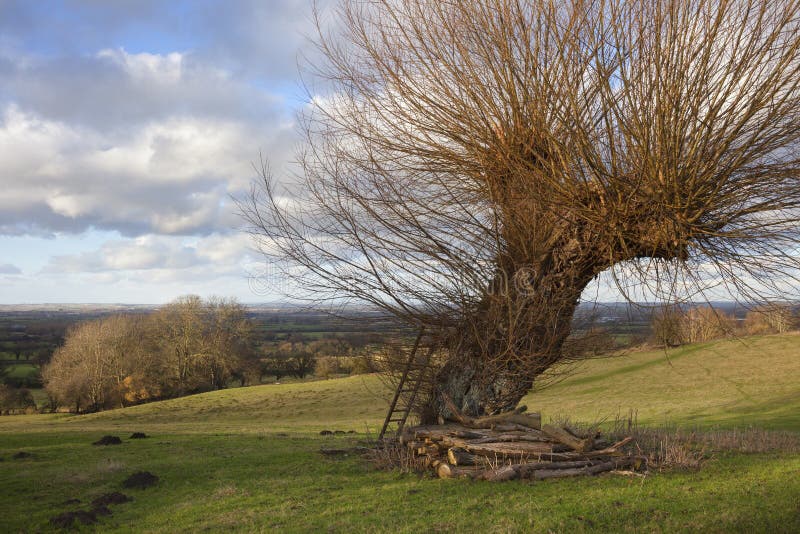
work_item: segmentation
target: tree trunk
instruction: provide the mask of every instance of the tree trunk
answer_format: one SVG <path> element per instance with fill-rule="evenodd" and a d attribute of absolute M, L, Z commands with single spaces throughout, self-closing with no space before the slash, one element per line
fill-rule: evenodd
<path fill-rule="evenodd" d="M 430 406 L 424 410 L 423 422 L 433 422 L 426 419 L 453 418 L 442 396 L 446 394 L 465 415 L 474 416 L 490 415 L 513 410 L 532 387 L 535 379 L 563 357 L 562 351 L 564 343 L 571 331 L 572 318 L 583 290 L 603 267 L 576 260 L 558 262 L 563 268 L 550 270 L 544 277 L 520 282 L 521 269 L 507 270 L 502 287 L 492 288 L 476 311 L 465 320 L 466 325 L 458 330 L 457 339 L 450 341 L 449 358 L 436 375 L 436 383 Z"/>

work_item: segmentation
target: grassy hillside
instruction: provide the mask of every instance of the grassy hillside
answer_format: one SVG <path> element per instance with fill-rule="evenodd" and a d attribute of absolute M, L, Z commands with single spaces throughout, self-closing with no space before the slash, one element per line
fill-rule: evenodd
<path fill-rule="evenodd" d="M 564 414 L 585 421 L 601 420 L 631 410 L 637 411 L 640 422 L 659 424 L 666 422 L 696 425 L 747 426 L 751 425 L 800 431 L 800 334 L 777 336 L 764 336 L 714 342 L 671 349 L 628 354 L 585 362 L 573 369 L 569 377 L 538 392 L 528 395 L 523 402 L 533 409 L 541 409 L 544 415 Z"/>
<path fill-rule="evenodd" d="M 49 530 L 48 518 L 61 512 L 87 506 L 92 498 L 109 491 L 125 491 L 135 501 L 112 507 L 113 516 L 102 517 L 94 528 L 103 531 L 171 532 L 231 529 L 245 531 L 476 531 L 501 532 L 534 531 L 754 531 L 792 532 L 800 530 L 800 453 L 717 454 L 701 470 L 658 474 L 643 480 L 608 477 L 511 484 L 435 480 L 391 472 L 376 472 L 359 457 L 327 458 L 318 453 L 320 446 L 349 447 L 382 422 L 387 391 L 375 376 L 228 390 L 84 416 L 54 415 L 0 417 L 0 532 Z M 583 363 L 568 379 L 524 399 L 531 409 L 541 409 L 545 418 L 566 415 L 578 420 L 595 421 L 636 409 L 641 423 L 674 422 L 685 425 L 762 426 L 800 431 L 800 336 L 772 336 L 627 355 Z M 147 470 L 161 477 L 157 486 L 144 490 L 122 490 L 121 481 L 138 470 Z M 94 448 L 91 443 L 106 433 L 123 437 L 123 445 Z M 335 437 L 318 436 L 321 429 L 359 432 Z M 131 431 L 147 432 L 151 438 L 136 441 L 125 439 Z M 29 458 L 14 459 L 19 450 L 32 454 Z M 80 504 L 64 504 L 69 499 L 80 499 Z"/>

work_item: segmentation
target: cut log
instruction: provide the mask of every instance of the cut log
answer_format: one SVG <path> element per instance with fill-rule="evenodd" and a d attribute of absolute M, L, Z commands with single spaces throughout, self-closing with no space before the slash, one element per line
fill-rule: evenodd
<path fill-rule="evenodd" d="M 445 435 L 449 432 L 463 430 L 464 428 L 462 425 L 451 423 L 440 425 L 427 425 L 415 427 L 409 432 L 414 436 L 414 439 L 419 439 L 426 438 L 437 439 Z"/>
<path fill-rule="evenodd" d="M 487 464 L 485 457 L 475 455 L 470 453 L 464 449 L 459 447 L 451 447 L 447 453 L 447 457 L 450 464 L 458 466 L 466 466 Z"/>
<path fill-rule="evenodd" d="M 592 451 L 585 453 L 585 457 L 593 457 L 615 455 L 619 455 L 623 453 L 619 449 L 628 443 L 634 438 L 630 437 L 627 437 L 623 439 L 604 449 Z"/>
<path fill-rule="evenodd" d="M 537 458 L 542 455 L 553 453 L 553 444 L 546 443 L 528 442 L 499 443 L 493 442 L 476 444 L 468 442 L 461 446 L 470 453 L 491 457 L 521 458 Z"/>
<path fill-rule="evenodd" d="M 452 466 L 445 462 L 441 462 L 437 467 L 437 473 L 440 478 L 474 478 L 480 475 L 484 471 L 482 468 L 472 467 L 464 467 Z"/>
<path fill-rule="evenodd" d="M 587 474 L 591 475 L 595 475 L 604 472 L 610 471 L 621 467 L 623 468 L 629 466 L 633 461 L 629 458 L 621 458 L 605 462 L 586 468 Z"/>
<path fill-rule="evenodd" d="M 533 429 L 525 426 L 513 423 L 499 423 L 491 425 L 491 429 L 499 432 L 516 431 L 524 431 L 533 430 Z"/>
<path fill-rule="evenodd" d="M 541 429 L 541 416 L 537 413 L 519 413 L 513 411 L 496 415 L 480 417 L 473 420 L 471 426 L 478 428 L 492 428 L 502 424 L 512 424 L 534 429 Z"/>
<path fill-rule="evenodd" d="M 512 464 L 495 469 L 486 469 L 478 478 L 482 480 L 492 481 L 496 482 L 513 480 L 519 478 L 519 473 Z"/>
<path fill-rule="evenodd" d="M 549 470 L 558 470 L 584 468 L 591 465 L 591 461 L 585 460 L 579 461 L 545 462 L 521 464 L 515 466 L 521 478 L 531 478 L 536 471 Z"/>
<path fill-rule="evenodd" d="M 462 430 L 458 431 L 448 432 L 449 436 L 465 439 L 478 439 L 487 437 L 487 434 L 468 430 Z"/>
<path fill-rule="evenodd" d="M 439 452 L 439 448 L 434 445 L 425 445 L 425 446 L 417 448 L 415 451 L 417 455 L 421 456 L 428 455 L 438 456 Z"/>
<path fill-rule="evenodd" d="M 541 429 L 544 434 L 578 452 L 583 453 L 589 451 L 592 447 L 594 441 L 593 437 L 583 439 L 579 439 L 569 432 L 562 428 L 551 425 L 544 425 Z"/>
<path fill-rule="evenodd" d="M 519 432 L 514 432 L 504 433 L 494 437 L 494 442 L 515 442 L 519 441 L 542 442 L 549 442 L 553 440 L 542 433 L 531 430 L 533 431 Z"/>
<path fill-rule="evenodd" d="M 541 416 L 537 413 L 522 413 L 523 410 L 518 409 L 501 414 L 474 418 L 464 415 L 446 393 L 442 393 L 442 397 L 448 410 L 452 413 L 453 418 L 465 426 L 472 428 L 492 428 L 496 425 L 504 423 L 515 424 L 530 428 L 537 429 L 541 428 Z"/>

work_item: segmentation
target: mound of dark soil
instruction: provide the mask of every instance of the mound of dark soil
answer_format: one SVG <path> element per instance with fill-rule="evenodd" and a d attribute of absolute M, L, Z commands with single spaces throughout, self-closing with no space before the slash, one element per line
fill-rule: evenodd
<path fill-rule="evenodd" d="M 105 506 L 109 505 L 120 504 L 132 501 L 132 498 L 122 493 L 118 492 L 113 492 L 104 494 L 99 497 L 95 498 L 92 502 L 92 506 Z"/>
<path fill-rule="evenodd" d="M 103 505 L 94 505 L 90 513 L 94 514 L 96 516 L 106 516 L 113 515 L 111 511 L 107 506 Z"/>
<path fill-rule="evenodd" d="M 23 459 L 32 457 L 32 454 L 24 451 L 21 451 L 16 453 L 11 457 L 14 459 Z"/>
<path fill-rule="evenodd" d="M 333 435 L 333 431 L 327 430 L 323 430 L 318 433 L 321 435 Z"/>
<path fill-rule="evenodd" d="M 66 529 L 71 528 L 75 523 L 77 521 L 85 525 L 95 523 L 97 519 L 95 514 L 90 511 L 77 510 L 75 511 L 65 512 L 51 518 L 50 522 L 54 527 Z"/>
<path fill-rule="evenodd" d="M 105 435 L 98 441 L 91 443 L 96 446 L 117 445 L 122 443 L 122 441 L 118 436 Z"/>
<path fill-rule="evenodd" d="M 134 488 L 143 489 L 154 485 L 159 481 L 159 477 L 147 471 L 140 472 L 137 472 L 128 477 L 123 483 L 123 487 L 128 488 Z"/>
<path fill-rule="evenodd" d="M 345 433 L 345 431 L 341 430 L 336 430 L 335 429 L 334 434 L 339 435 L 344 435 Z"/>
<path fill-rule="evenodd" d="M 71 498 L 66 500 L 61 504 L 66 506 L 80 504 L 82 500 L 75 498 Z"/>
<path fill-rule="evenodd" d="M 135 432 L 128 438 L 131 439 L 144 439 L 148 437 L 145 433 L 141 432 Z"/>

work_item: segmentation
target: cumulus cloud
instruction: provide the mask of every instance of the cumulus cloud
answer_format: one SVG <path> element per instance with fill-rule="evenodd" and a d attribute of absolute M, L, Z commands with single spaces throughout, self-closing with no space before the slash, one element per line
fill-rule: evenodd
<path fill-rule="evenodd" d="M 238 224 L 230 198 L 245 191 L 254 175 L 250 162 L 258 158 L 260 147 L 267 147 L 267 157 L 283 161 L 289 151 L 286 140 L 291 138 L 292 124 L 288 121 L 271 123 L 270 129 L 241 121 L 188 116 L 167 118 L 131 129 L 112 138 L 88 127 L 45 119 L 11 104 L 4 110 L 0 124 L 0 184 L 5 193 L 0 200 L 0 234 L 79 232 L 92 228 L 117 231 L 132 236 L 151 232 L 169 234 L 207 234 L 224 229 L 229 230 Z"/>
<path fill-rule="evenodd" d="M 93 229 L 117 231 L 131 237 L 149 233 L 199 235 L 232 229 L 239 224 L 229 197 L 245 193 L 254 175 L 251 163 L 263 156 L 280 168 L 291 155 L 294 142 L 293 112 L 285 94 L 285 86 L 296 81 L 296 72 L 267 76 L 259 69 L 250 77 L 243 66 L 256 57 L 230 59 L 250 43 L 263 64 L 269 65 L 274 57 L 284 59 L 286 47 L 295 47 L 301 18 L 310 16 L 308 4 L 294 12 L 284 3 L 244 3 L 233 9 L 226 3 L 212 2 L 201 11 L 188 4 L 171 15 L 185 17 L 189 24 L 206 31 L 218 21 L 212 34 L 202 34 L 218 43 L 231 36 L 238 44 L 223 54 L 205 40 L 185 42 L 186 50 L 129 52 L 122 46 L 109 46 L 109 36 L 122 31 L 129 17 L 167 31 L 156 10 L 114 2 L 108 6 L 79 2 L 69 7 L 77 25 L 106 24 L 107 32 L 91 39 L 99 48 L 91 52 L 75 52 L 67 47 L 55 54 L 18 48 L 24 37 L 39 31 L 25 22 L 37 8 L 6 1 L 3 14 L 27 29 L 25 35 L 9 27 L 0 42 L 0 170 L 0 235 L 54 235 L 60 232 L 78 233 Z M 269 19 L 275 25 L 273 14 L 285 23 L 263 43 L 254 25 Z M 42 43 L 64 44 L 58 31 L 53 35 L 37 35 Z M 44 27 L 54 15 L 40 12 Z"/>
<path fill-rule="evenodd" d="M 284 98 L 235 78 L 229 72 L 201 61 L 191 53 L 171 52 L 163 54 L 144 53 L 130 53 L 123 49 L 101 49 L 91 56 L 62 57 L 19 56 L 6 59 L 3 69 L 5 90 L 13 95 L 17 105 L 46 119 L 84 126 L 112 135 L 120 129 L 124 131 L 141 124 L 170 117 L 187 115 L 209 119 L 238 120 L 258 124 L 279 119 Z"/>
<path fill-rule="evenodd" d="M 174 272 L 201 268 L 212 271 L 216 274 L 229 273 L 241 273 L 243 265 L 250 261 L 249 241 L 246 235 L 238 234 L 227 235 L 215 234 L 201 238 L 155 235 L 150 234 L 132 239 L 110 240 L 97 249 L 74 254 L 59 255 L 52 257 L 43 270 L 45 274 L 78 273 L 105 273 L 143 271 L 149 271 L 148 277 L 153 276 L 152 271 Z M 163 273 L 156 276 L 164 277 Z"/>

